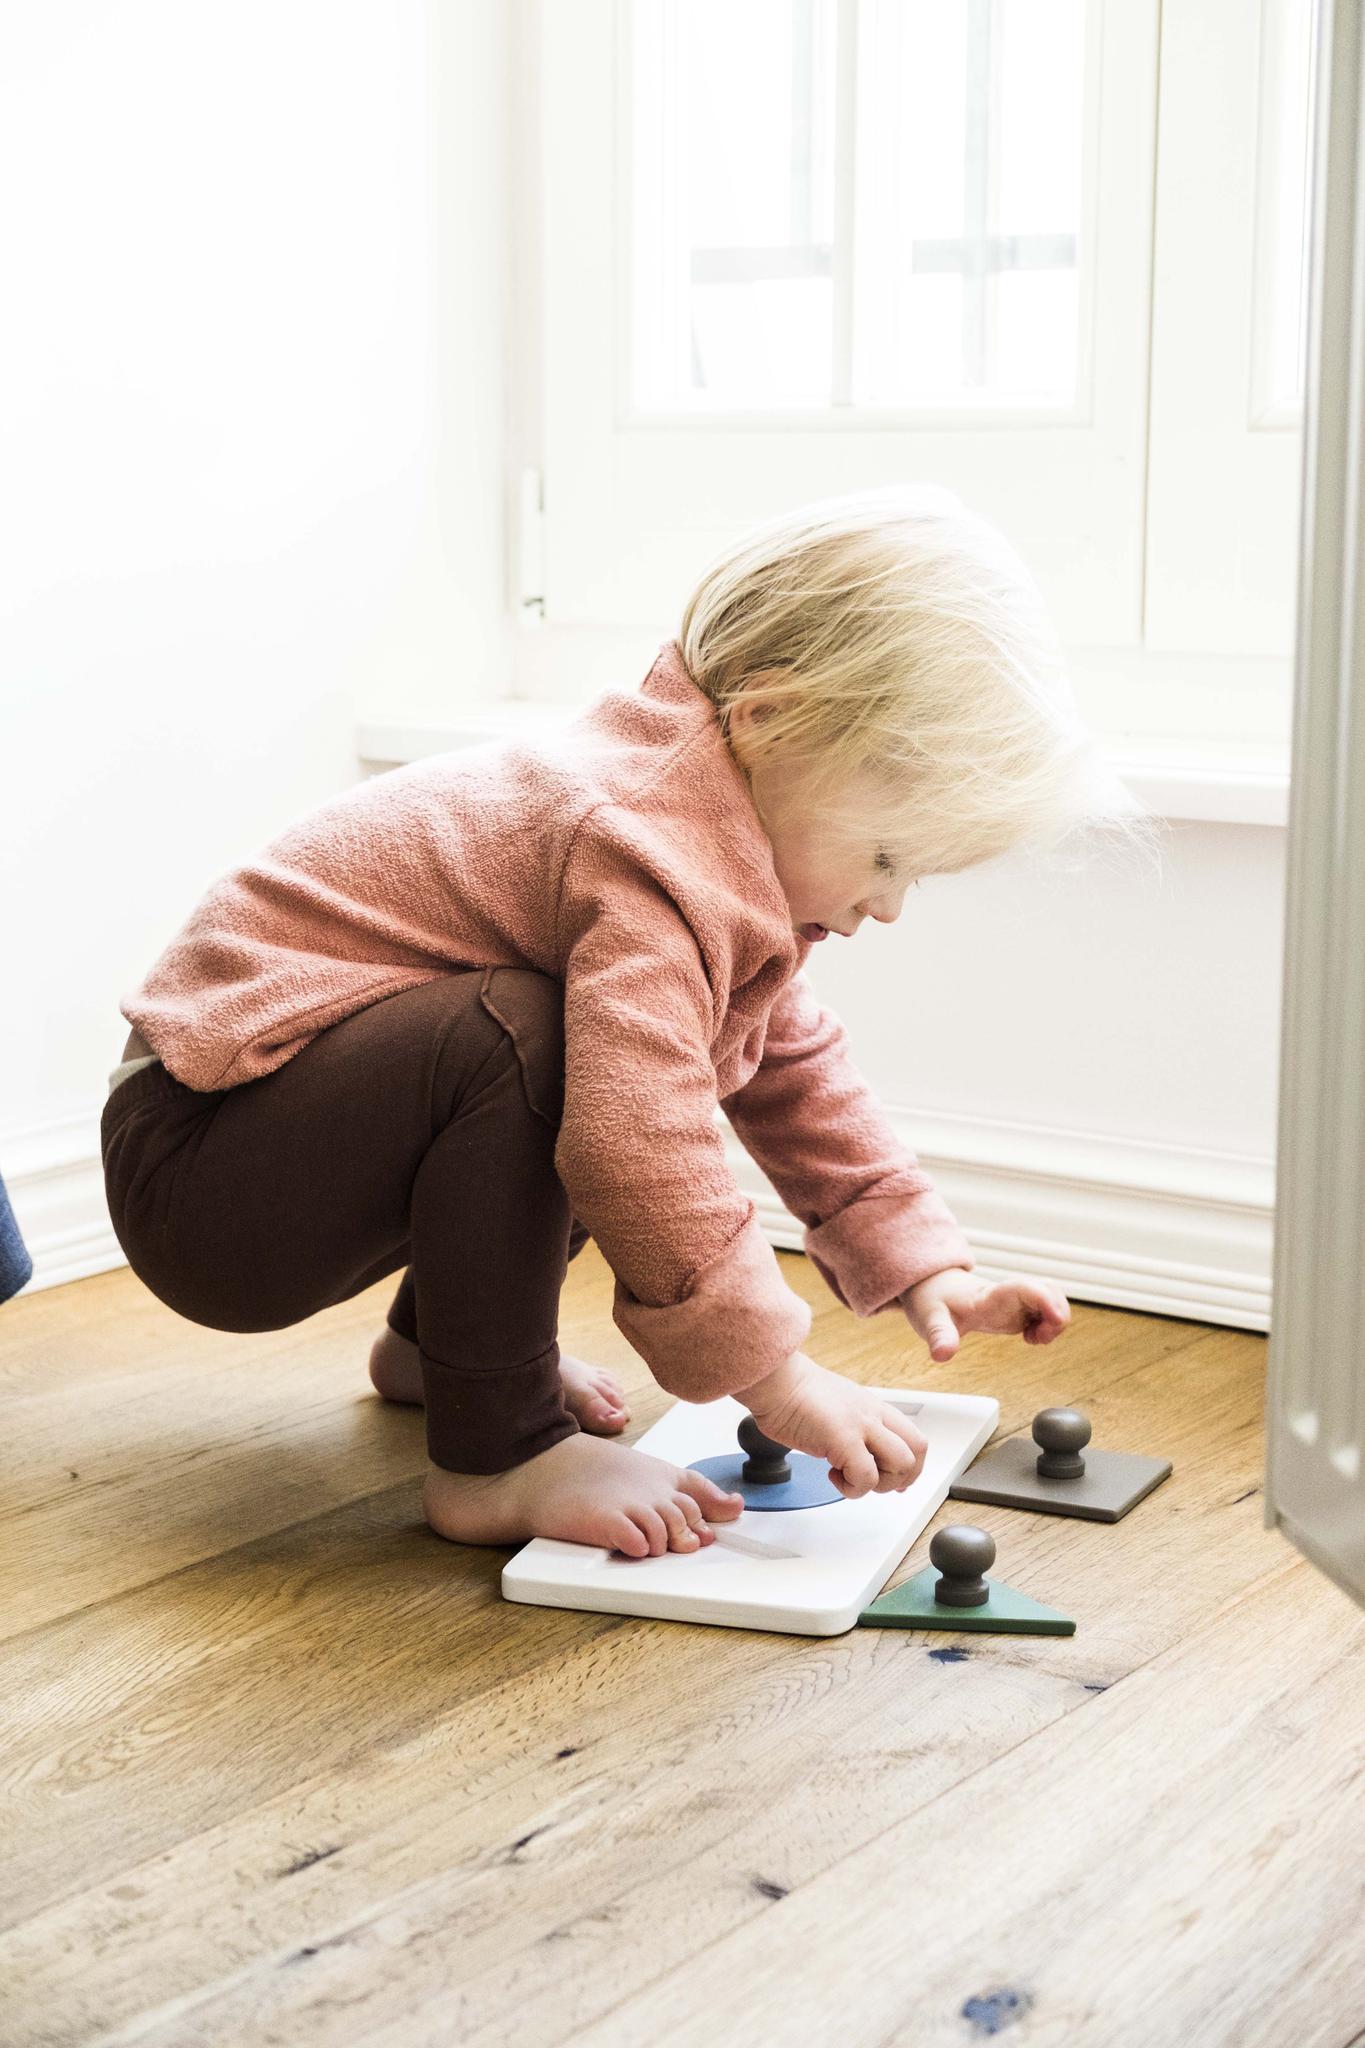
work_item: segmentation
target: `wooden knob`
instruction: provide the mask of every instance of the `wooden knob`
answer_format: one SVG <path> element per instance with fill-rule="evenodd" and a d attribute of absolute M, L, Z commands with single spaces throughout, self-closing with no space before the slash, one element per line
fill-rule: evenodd
<path fill-rule="evenodd" d="M 777 1485 L 790 1480 L 792 1473 L 788 1457 L 789 1447 L 765 1435 L 751 1416 L 747 1416 L 739 1423 L 737 1434 L 740 1447 L 748 1454 L 740 1475 L 742 1480 L 751 1485 Z"/>
<path fill-rule="evenodd" d="M 1091 1423 L 1082 1412 L 1071 1408 L 1057 1407 L 1042 1410 L 1035 1416 L 1032 1427 L 1033 1440 L 1041 1447 L 1036 1468 L 1039 1477 L 1054 1480 L 1072 1479 L 1082 1476 L 1085 1470 L 1085 1461 L 1081 1453 L 1091 1437 Z"/>
<path fill-rule="evenodd" d="M 975 1607 L 983 1604 L 989 1599 L 989 1587 L 984 1576 L 996 1557 L 996 1545 L 989 1533 L 972 1525 L 950 1525 L 937 1531 L 930 1544 L 930 1561 L 942 1574 L 935 1586 L 935 1599 L 940 1604 L 957 1607 Z"/>

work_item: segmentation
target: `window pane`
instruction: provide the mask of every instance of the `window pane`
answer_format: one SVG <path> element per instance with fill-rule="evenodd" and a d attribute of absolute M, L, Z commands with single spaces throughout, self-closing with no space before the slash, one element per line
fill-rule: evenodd
<path fill-rule="evenodd" d="M 894 180 L 900 208 L 923 236 L 948 237 L 960 234 L 968 201 L 966 178 L 969 146 L 966 91 L 968 6 L 916 7 L 911 0 L 901 13 L 875 17 L 868 23 L 869 41 L 894 60 L 889 99 L 881 94 L 865 102 L 864 141 L 876 146 L 876 158 L 859 166 L 868 180 Z M 876 79 L 868 78 L 869 95 L 876 90 Z"/>
<path fill-rule="evenodd" d="M 632 6 L 633 394 L 636 404 L 667 409 L 824 404 L 831 388 L 835 0 L 660 0 L 635 0 Z"/>
<path fill-rule="evenodd" d="M 732 286 L 700 287 L 693 291 L 693 330 L 697 385 L 716 399 L 752 405 L 756 396 L 753 382 L 756 363 L 766 367 L 765 397 L 770 402 L 808 402 L 819 397 L 829 384 L 830 280 L 815 278 L 802 281 L 774 281 Z"/>
<path fill-rule="evenodd" d="M 792 240 L 796 169 L 793 162 L 796 23 L 791 0 L 748 0 L 740 7 L 717 4 L 717 0 L 691 0 L 677 18 L 678 78 L 690 238 L 693 248 L 782 247 Z"/>
<path fill-rule="evenodd" d="M 1081 174 L 1083 155 L 1084 25 L 1082 0 L 1011 0 L 998 10 L 1000 86 L 999 99 L 998 228 L 1006 235 L 1078 233 L 1080 224 Z"/>
<path fill-rule="evenodd" d="M 1086 0 L 863 0 L 860 57 L 860 118 L 853 396 L 860 403 L 908 406 L 1072 405 L 1077 398 L 1086 147 Z M 929 276 L 957 279 L 957 332 L 949 344 L 941 328 L 943 297 L 917 288 Z"/>
<path fill-rule="evenodd" d="M 904 336 L 903 353 L 898 363 L 887 356 L 883 377 L 883 389 L 898 375 L 905 387 L 921 390 L 941 390 L 952 386 L 960 358 L 964 288 L 961 276 L 949 274 L 916 275 L 904 273 L 895 332 Z"/>
<path fill-rule="evenodd" d="M 1087 0 L 858 0 L 854 131 L 836 151 L 839 50 L 837 0 L 629 0 L 632 395 L 637 406 L 668 411 L 853 406 L 988 408 L 1017 402 L 1068 407 L 1077 399 L 1085 205 Z M 851 247 L 835 247 L 838 221 L 853 220 Z"/>
<path fill-rule="evenodd" d="M 997 317 L 994 335 L 994 355 L 997 380 L 1001 389 L 1019 392 L 1070 394 L 1077 388 L 1078 282 L 1075 268 L 1067 269 L 1003 272 L 997 281 Z"/>

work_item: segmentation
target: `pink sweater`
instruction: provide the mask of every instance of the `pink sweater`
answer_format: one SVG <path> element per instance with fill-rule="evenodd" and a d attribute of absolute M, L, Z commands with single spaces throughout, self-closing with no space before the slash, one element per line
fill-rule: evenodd
<path fill-rule="evenodd" d="M 840 1300 L 861 1316 L 886 1308 L 910 1284 L 948 1265 L 971 1266 L 966 1238 L 912 1154 L 897 1142 L 849 1057 L 843 1025 L 819 1004 L 802 971 L 810 944 L 794 935 L 767 839 L 714 711 L 669 640 L 638 691 L 608 691 L 552 740 L 450 751 L 369 779 L 315 809 L 211 887 L 121 1011 L 178 1079 L 199 1091 L 232 1087 L 277 1069 L 321 1031 L 364 1006 L 464 965 L 531 966 L 564 985 L 565 1104 L 555 1164 L 574 1208 L 615 1273 L 614 1320 L 668 1391 L 698 1402 L 747 1387 L 805 1344 L 812 1311 L 789 1287 L 725 1161 L 716 1101 L 804 1228 L 805 1249 Z"/>

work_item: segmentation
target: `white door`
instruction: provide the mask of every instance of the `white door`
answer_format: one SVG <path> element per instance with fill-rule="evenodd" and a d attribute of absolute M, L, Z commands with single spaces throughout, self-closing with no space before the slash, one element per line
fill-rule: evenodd
<path fill-rule="evenodd" d="M 1269 1350 L 1267 1521 L 1365 1605 L 1365 936 L 1365 71 L 1365 36 L 1357 0 L 1320 0 L 1303 508 L 1288 861 L 1273 1299 Z"/>

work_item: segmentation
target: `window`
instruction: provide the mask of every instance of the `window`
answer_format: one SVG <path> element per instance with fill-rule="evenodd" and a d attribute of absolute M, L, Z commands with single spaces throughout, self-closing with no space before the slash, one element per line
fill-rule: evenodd
<path fill-rule="evenodd" d="M 632 245 L 632 402 L 641 410 L 830 402 L 834 372 L 836 9 L 832 0 L 763 0 L 738 8 L 717 0 L 681 7 L 676 0 L 647 0 L 630 17 L 630 179 L 634 197 Z"/>
<path fill-rule="evenodd" d="M 1035 571 L 1062 631 L 1087 713 L 1110 731 L 1277 740 L 1286 728 L 1295 567 L 1311 0 L 1212 0 L 1164 11 L 1147 0 L 584 0 L 560 8 L 541 1 L 543 324 L 540 382 L 545 626 L 622 633 L 667 630 L 705 563 L 748 522 L 810 498 L 910 477 L 947 485 L 1006 530 Z"/>
<path fill-rule="evenodd" d="M 854 396 L 896 405 L 981 407 L 1012 403 L 1074 411 L 1082 401 L 1082 327 L 1091 279 L 1084 233 L 1095 96 L 1088 92 L 1085 0 L 974 0 L 948 8 L 929 0 L 875 0 L 861 11 L 855 233 Z"/>

